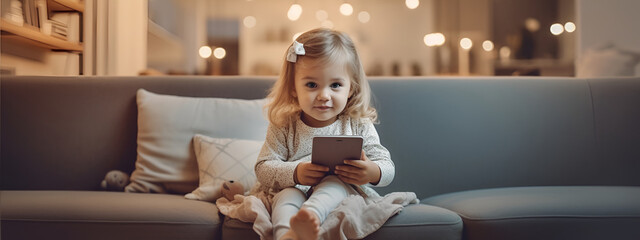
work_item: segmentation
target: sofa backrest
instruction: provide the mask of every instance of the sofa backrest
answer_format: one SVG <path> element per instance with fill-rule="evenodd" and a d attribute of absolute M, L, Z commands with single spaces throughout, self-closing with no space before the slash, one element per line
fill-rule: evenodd
<path fill-rule="evenodd" d="M 454 191 L 495 187 L 543 185 L 640 185 L 640 78 L 596 79 L 505 77 L 455 78 L 423 78 L 377 77 L 370 79 L 380 123 L 377 127 L 382 142 L 390 151 L 396 166 L 396 177 L 393 183 L 378 192 L 412 191 L 423 197 Z M 136 151 L 137 113 L 135 99 L 136 90 L 142 88 L 158 93 L 197 97 L 217 97 L 251 99 L 264 98 L 276 77 L 204 77 L 166 76 L 162 77 L 3 77 L 1 83 L 1 189 L 97 190 L 106 171 L 117 169 L 130 172 L 135 168 Z"/>
<path fill-rule="evenodd" d="M 482 188 L 545 185 L 640 185 L 640 91 L 640 78 L 614 79 L 600 79 L 501 77 L 481 78 L 422 79 L 408 78 L 372 82 L 381 122 L 378 128 L 383 144 L 389 148 L 396 166 L 397 176 L 393 184 L 385 191 L 415 191 L 422 197 L 449 192 Z"/>
<path fill-rule="evenodd" d="M 93 190 L 98 190 L 101 181 L 109 170 L 118 169 L 130 173 L 135 169 L 136 152 L 137 120 L 136 92 L 140 87 L 155 93 L 185 96 L 254 99 L 265 98 L 268 89 L 272 86 L 274 78 L 254 77 L 250 78 L 228 77 L 213 79 L 205 77 L 168 76 L 158 77 L 2 77 L 1 85 L 2 112 L 1 117 L 1 189 Z"/>

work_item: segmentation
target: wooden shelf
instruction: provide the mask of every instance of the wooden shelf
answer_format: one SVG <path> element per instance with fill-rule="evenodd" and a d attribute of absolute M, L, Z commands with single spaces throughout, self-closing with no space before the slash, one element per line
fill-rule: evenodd
<path fill-rule="evenodd" d="M 10 38 L 37 46 L 46 48 L 54 50 L 60 50 L 81 52 L 83 51 L 83 47 L 82 43 L 75 42 L 71 42 L 53 37 L 45 34 L 41 32 L 36 28 L 31 26 L 23 25 L 25 26 L 20 26 L 10 22 L 3 19 L 0 22 L 0 28 L 3 33 L 1 38 Z"/>
<path fill-rule="evenodd" d="M 2 33 L 2 39 L 9 39 L 12 41 L 20 42 L 47 49 L 80 52 L 84 51 L 82 43 L 76 42 L 72 42 L 56 38 L 52 36 L 44 34 L 37 28 L 26 24 L 22 26 L 13 23 L 2 18 L 0 26 Z M 84 1 L 80 0 L 47 0 L 47 6 L 49 10 L 56 12 L 84 12 Z"/>
<path fill-rule="evenodd" d="M 47 1 L 48 5 L 48 8 L 53 11 L 69 11 L 84 12 L 84 1 L 64 0 L 49 0 Z"/>

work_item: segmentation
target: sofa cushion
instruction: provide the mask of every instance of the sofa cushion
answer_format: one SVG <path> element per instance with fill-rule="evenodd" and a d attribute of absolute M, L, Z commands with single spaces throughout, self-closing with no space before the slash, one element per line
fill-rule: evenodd
<path fill-rule="evenodd" d="M 0 191 L 0 199 L 2 234 L 1 239 L 160 239 L 219 239 L 221 222 L 216 205 L 205 202 L 188 200 L 179 195 L 126 193 L 117 192 L 67 191 Z"/>
<path fill-rule="evenodd" d="M 425 199 L 423 203 L 439 206 L 456 212 L 463 218 L 465 239 L 640 239 L 640 187 L 578 186 L 557 186 L 555 187 L 525 187 L 476 190 L 446 194 Z"/>
<path fill-rule="evenodd" d="M 197 165 L 192 143 L 193 136 L 198 133 L 219 138 L 233 138 L 259 140 L 264 140 L 268 123 L 263 114 L 264 99 L 258 100 L 225 99 L 221 98 L 199 98 L 157 94 L 140 89 L 136 96 L 138 111 L 138 127 L 136 168 L 132 174 L 130 184 L 124 189 L 128 192 L 146 192 L 177 193 L 186 194 L 197 188 L 199 179 Z"/>
<path fill-rule="evenodd" d="M 418 239 L 432 240 L 462 239 L 462 221 L 456 213 L 443 208 L 421 204 L 407 205 L 403 210 L 396 215 L 392 217 L 378 230 L 364 239 Z M 233 218 L 225 217 L 222 229 L 222 239 L 259 239 L 258 235 L 253 231 L 251 223 L 245 223 Z"/>
<path fill-rule="evenodd" d="M 193 139 L 195 152 L 199 170 L 199 187 L 191 193 L 184 196 L 189 199 L 200 200 L 213 202 L 217 199 L 222 196 L 222 184 L 228 180 L 240 182 L 247 193 L 256 183 L 254 167 L 264 141 L 244 140 L 245 139 L 212 138 L 204 135 L 196 134 Z"/>

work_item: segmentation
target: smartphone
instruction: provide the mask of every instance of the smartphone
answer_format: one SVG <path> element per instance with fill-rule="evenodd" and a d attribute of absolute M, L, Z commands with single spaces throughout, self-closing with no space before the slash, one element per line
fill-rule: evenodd
<path fill-rule="evenodd" d="M 335 166 L 344 164 L 344 160 L 358 160 L 361 156 L 363 142 L 363 138 L 360 136 L 338 135 L 340 136 L 315 136 L 313 140 L 311 162 L 315 164 L 326 166 L 330 168 L 329 174 L 334 174 Z"/>

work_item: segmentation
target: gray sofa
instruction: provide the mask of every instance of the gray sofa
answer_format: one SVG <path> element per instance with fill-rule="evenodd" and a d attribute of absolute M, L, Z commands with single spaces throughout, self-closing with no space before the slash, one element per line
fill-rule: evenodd
<path fill-rule="evenodd" d="M 390 186 L 377 189 L 381 194 L 397 191 L 413 191 L 422 199 L 421 204 L 408 206 L 368 239 L 640 239 L 640 88 L 640 78 L 582 79 L 562 78 L 492 77 L 468 78 L 419 78 L 382 77 L 370 79 L 381 121 L 377 127 L 382 142 L 390 151 L 396 166 L 396 178 Z M 114 169 L 133 172 L 136 155 L 136 90 L 142 88 L 158 93 L 186 96 L 254 99 L 263 98 L 275 79 L 271 77 L 1 77 L 1 134 L 0 197 L 1 239 L 239 239 L 256 238 L 249 225 L 220 215 L 213 203 L 185 199 L 182 195 L 160 194 L 141 194 L 101 191 L 99 185 L 107 171 Z"/>

